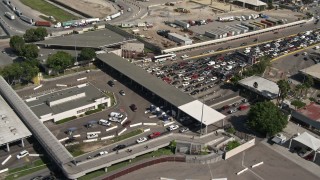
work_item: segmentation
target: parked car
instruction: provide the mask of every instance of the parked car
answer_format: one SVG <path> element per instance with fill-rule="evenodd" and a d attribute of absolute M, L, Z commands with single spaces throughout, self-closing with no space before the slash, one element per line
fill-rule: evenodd
<path fill-rule="evenodd" d="M 101 151 L 101 153 L 100 151 L 98 155 L 100 156 L 108 154 L 108 151 Z"/>
<path fill-rule="evenodd" d="M 117 112 L 111 112 L 109 115 L 110 117 L 123 118 L 123 115 L 121 113 Z"/>
<path fill-rule="evenodd" d="M 171 125 L 167 128 L 169 131 L 173 131 L 179 128 L 179 126 L 177 125 Z"/>
<path fill-rule="evenodd" d="M 111 126 L 111 122 L 107 121 L 109 120 L 100 119 L 98 122 L 98 124 L 106 126 Z"/>
<path fill-rule="evenodd" d="M 185 127 L 181 129 L 180 128 L 179 132 L 182 133 L 189 131 L 189 128 Z"/>
<path fill-rule="evenodd" d="M 131 121 L 129 120 L 125 122 L 121 125 L 124 127 L 126 127 L 131 124 Z"/>
<path fill-rule="evenodd" d="M 230 114 L 237 112 L 237 109 L 232 109 L 230 110 L 229 111 Z"/>
<path fill-rule="evenodd" d="M 147 138 L 146 137 L 142 137 L 136 140 L 137 143 L 141 143 L 147 141 Z"/>
<path fill-rule="evenodd" d="M 120 90 L 119 93 L 120 95 L 125 96 L 125 94 L 124 90 Z"/>
<path fill-rule="evenodd" d="M 111 150 L 115 151 L 120 150 L 126 148 L 126 145 L 122 144 L 118 145 Z"/>
<path fill-rule="evenodd" d="M 148 136 L 150 137 L 148 138 L 152 139 L 160 136 L 161 134 L 161 132 L 154 132 Z"/>
<path fill-rule="evenodd" d="M 30 154 L 29 153 L 27 150 L 24 150 L 22 151 L 17 155 L 17 159 L 20 159 Z"/>
<path fill-rule="evenodd" d="M 112 87 L 116 84 L 111 80 L 109 82 L 108 80 L 108 85 Z"/>
<path fill-rule="evenodd" d="M 137 111 L 137 106 L 135 104 L 131 104 L 130 107 L 131 110 L 135 112 Z"/>

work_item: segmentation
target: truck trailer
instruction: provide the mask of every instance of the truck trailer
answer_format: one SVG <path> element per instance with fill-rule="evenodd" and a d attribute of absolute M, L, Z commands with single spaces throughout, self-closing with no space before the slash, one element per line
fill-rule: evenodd
<path fill-rule="evenodd" d="M 35 24 L 35 26 L 42 26 L 47 27 L 51 27 L 51 22 L 47 21 L 36 21 Z"/>
<path fill-rule="evenodd" d="M 15 18 L 15 17 L 12 13 L 8 12 L 5 12 L 5 16 L 11 20 L 14 20 Z"/>
<path fill-rule="evenodd" d="M 30 24 L 33 24 L 34 23 L 33 19 L 26 16 L 25 15 L 21 15 L 20 18 L 22 20 Z"/>

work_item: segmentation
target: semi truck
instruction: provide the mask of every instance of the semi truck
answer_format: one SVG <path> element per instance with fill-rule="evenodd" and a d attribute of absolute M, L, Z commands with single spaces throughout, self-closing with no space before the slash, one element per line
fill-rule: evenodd
<path fill-rule="evenodd" d="M 5 12 L 5 16 L 11 20 L 14 20 L 15 18 L 15 17 L 12 13 L 8 12 Z"/>
<path fill-rule="evenodd" d="M 116 13 L 112 15 L 106 17 L 105 20 L 108 21 L 116 18 L 120 16 L 121 16 L 121 12 L 117 12 L 119 13 Z"/>
<path fill-rule="evenodd" d="M 218 17 L 218 21 L 223 22 L 227 22 L 234 21 L 235 20 L 233 16 L 229 16 L 231 17 Z"/>
<path fill-rule="evenodd" d="M 26 16 L 25 15 L 21 15 L 20 18 L 22 20 L 30 24 L 33 24 L 34 23 L 33 19 Z"/>
<path fill-rule="evenodd" d="M 85 23 L 89 24 L 97 22 L 101 21 L 100 20 L 99 18 L 88 18 L 90 19 L 85 19 Z"/>
<path fill-rule="evenodd" d="M 35 26 L 40 26 L 51 27 L 51 23 L 48 21 L 36 21 L 35 24 Z"/>

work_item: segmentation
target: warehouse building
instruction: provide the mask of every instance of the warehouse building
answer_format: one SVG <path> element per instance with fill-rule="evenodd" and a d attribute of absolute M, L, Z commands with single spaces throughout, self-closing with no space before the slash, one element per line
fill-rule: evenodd
<path fill-rule="evenodd" d="M 24 143 L 23 139 L 30 137 L 32 135 L 31 133 L 24 124 L 21 120 L 7 103 L 3 98 L 4 97 L 0 96 L 0 128 L 1 126 L 0 133 L 0 144 L 1 146 L 6 145 L 7 149 L 7 151 L 11 151 L 10 150 L 9 144 L 17 141 L 21 141 L 22 148 L 23 146 L 24 148 Z"/>
<path fill-rule="evenodd" d="M 245 8 L 252 9 L 256 11 L 262 11 L 266 9 L 267 5 L 266 3 L 259 0 L 236 0 L 232 2 L 235 4 L 241 6 Z"/>
<path fill-rule="evenodd" d="M 192 43 L 192 39 L 191 39 L 187 37 L 185 37 L 181 35 L 174 33 L 168 33 L 168 39 L 172 40 L 173 41 L 182 45 L 191 45 Z"/>
<path fill-rule="evenodd" d="M 99 90 L 92 85 L 88 83 L 73 87 L 52 93 L 40 96 L 30 98 L 25 100 L 26 103 L 30 108 L 38 117 L 42 122 L 48 121 L 50 120 L 56 122 L 63 119 L 75 116 L 79 116 L 83 114 L 88 111 L 98 109 L 98 105 L 104 105 L 107 107 L 111 107 L 111 99 Z"/>
<path fill-rule="evenodd" d="M 227 37 L 227 32 L 226 32 L 219 30 L 216 30 L 212 31 L 207 31 L 205 32 L 205 36 L 215 39 L 219 39 Z"/>

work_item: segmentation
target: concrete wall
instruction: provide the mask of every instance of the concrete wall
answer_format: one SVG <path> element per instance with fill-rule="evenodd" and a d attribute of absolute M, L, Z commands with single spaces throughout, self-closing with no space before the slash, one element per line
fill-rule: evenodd
<path fill-rule="evenodd" d="M 100 100 L 90 104 L 80 107 L 67 111 L 57 114 L 47 115 L 41 116 L 40 119 L 43 122 L 54 119 L 52 120 L 55 122 L 56 122 L 63 119 L 74 116 L 78 116 L 85 113 L 86 112 L 77 113 L 77 111 L 94 106 L 96 110 L 100 104 L 106 104 L 108 108 L 109 107 L 111 106 L 111 100 L 110 98 L 106 98 L 101 100 Z"/>
<path fill-rule="evenodd" d="M 249 148 L 255 145 L 255 138 L 237 147 L 236 148 L 229 151 L 224 154 L 224 158 L 225 160 L 228 159 L 233 156 L 243 151 L 244 151 Z"/>

